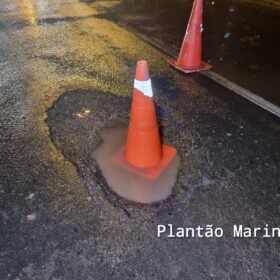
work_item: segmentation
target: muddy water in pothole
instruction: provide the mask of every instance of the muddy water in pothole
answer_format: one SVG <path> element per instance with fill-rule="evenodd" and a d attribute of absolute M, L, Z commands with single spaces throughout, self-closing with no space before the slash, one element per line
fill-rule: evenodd
<path fill-rule="evenodd" d="M 102 136 L 103 142 L 93 154 L 93 156 L 97 162 L 109 186 L 115 193 L 128 200 L 143 203 L 151 203 L 160 201 L 166 199 L 171 194 L 173 186 L 175 185 L 180 159 L 178 155 L 176 156 L 168 167 L 158 179 L 154 180 L 149 180 L 132 173 L 112 162 L 112 158 L 117 154 L 119 150 L 125 146 L 127 134 L 127 128 L 116 128 L 114 129 L 106 130 L 102 132 Z"/>

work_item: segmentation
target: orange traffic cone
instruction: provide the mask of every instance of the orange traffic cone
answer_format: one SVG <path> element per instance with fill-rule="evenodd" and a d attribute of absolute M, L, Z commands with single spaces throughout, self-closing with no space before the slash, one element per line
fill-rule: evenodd
<path fill-rule="evenodd" d="M 196 72 L 205 70 L 209 70 L 212 66 L 206 63 L 201 60 L 202 52 L 202 30 L 203 32 L 202 22 L 203 0 L 194 0 L 192 11 L 186 33 L 183 42 L 179 55 L 178 60 L 172 59 L 168 60 L 169 63 L 177 69 L 186 73 Z"/>
<path fill-rule="evenodd" d="M 128 131 L 127 144 L 113 159 L 114 162 L 131 171 L 143 177 L 153 180 L 158 178 L 171 162 L 177 153 L 175 148 L 161 144 L 155 109 L 153 98 L 152 86 L 146 61 L 139 61 L 137 64 L 134 86 L 132 107 L 131 112 L 131 117 Z"/>

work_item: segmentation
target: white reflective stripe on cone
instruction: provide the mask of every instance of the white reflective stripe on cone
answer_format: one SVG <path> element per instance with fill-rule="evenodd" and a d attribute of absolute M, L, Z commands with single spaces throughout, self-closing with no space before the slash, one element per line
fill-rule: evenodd
<path fill-rule="evenodd" d="M 140 81 L 135 79 L 134 82 L 134 88 L 142 92 L 145 96 L 152 97 L 153 97 L 153 93 L 152 88 L 151 79 L 150 79 L 146 81 Z"/>

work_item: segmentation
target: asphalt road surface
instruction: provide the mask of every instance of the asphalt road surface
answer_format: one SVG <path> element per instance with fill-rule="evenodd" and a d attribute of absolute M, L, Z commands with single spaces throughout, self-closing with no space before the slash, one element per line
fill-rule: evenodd
<path fill-rule="evenodd" d="M 198 74 L 185 76 L 167 66 L 165 55 L 115 23 L 114 17 L 104 17 L 104 10 L 114 10 L 120 1 L 0 0 L 0 241 L 0 279 L 191 279 L 257 279 L 268 280 L 279 279 L 280 269 L 279 238 L 232 238 L 232 226 L 240 224 L 250 227 L 279 227 L 280 166 L 280 126 L 279 119 Z M 176 184 L 172 194 L 166 201 L 152 205 L 141 205 L 125 201 L 110 191 L 92 155 L 100 143 L 100 133 L 105 128 L 128 125 L 135 62 L 140 59 L 148 60 L 153 83 L 157 113 L 162 134 L 177 148 L 181 158 L 181 162 Z M 193 227 L 211 225 L 225 229 L 222 238 L 169 238 L 165 235 L 157 237 L 157 224 L 172 224 L 176 227 Z"/>

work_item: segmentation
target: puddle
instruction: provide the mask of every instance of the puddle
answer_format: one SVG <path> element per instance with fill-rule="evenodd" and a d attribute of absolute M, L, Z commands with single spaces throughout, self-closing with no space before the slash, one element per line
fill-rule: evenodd
<path fill-rule="evenodd" d="M 177 155 L 162 175 L 157 180 L 149 180 L 132 173 L 121 167 L 113 163 L 112 159 L 120 149 L 125 146 L 127 134 L 127 128 L 117 128 L 103 131 L 102 135 L 103 142 L 94 153 L 93 156 L 97 162 L 110 188 L 120 196 L 128 200 L 146 204 L 160 201 L 165 199 L 172 193 L 172 189 L 176 182 L 176 177 L 178 170 L 180 159 L 178 155 Z"/>

